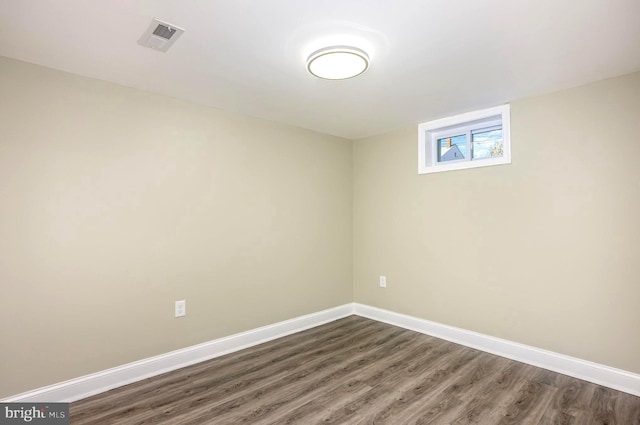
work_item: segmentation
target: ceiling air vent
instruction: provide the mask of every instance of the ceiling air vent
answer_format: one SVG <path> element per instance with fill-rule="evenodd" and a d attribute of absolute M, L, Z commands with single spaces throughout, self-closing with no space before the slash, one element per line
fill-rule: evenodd
<path fill-rule="evenodd" d="M 185 30 L 172 24 L 161 21 L 156 18 L 154 18 L 142 37 L 138 40 L 138 44 L 157 50 L 164 52 L 166 52 L 171 45 L 176 41 Z"/>

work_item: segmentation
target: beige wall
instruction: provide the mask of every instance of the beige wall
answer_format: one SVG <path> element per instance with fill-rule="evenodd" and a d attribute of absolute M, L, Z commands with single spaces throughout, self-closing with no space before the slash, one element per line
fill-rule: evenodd
<path fill-rule="evenodd" d="M 6 59 L 0 59 L 0 353 L 0 398 L 165 352 L 352 301 L 352 149 L 350 141 L 295 128 L 236 115 L 169 98 Z M 173 302 L 186 298 L 188 317 L 173 319 Z"/>
<path fill-rule="evenodd" d="M 513 163 L 509 165 L 424 175 L 417 175 L 417 127 L 355 142 L 354 149 L 354 292 L 355 301 L 531 345 L 640 373 L 640 164 L 640 72 L 567 91 L 513 102 L 511 111 Z M 378 288 L 378 275 L 387 275 L 387 289 Z"/>

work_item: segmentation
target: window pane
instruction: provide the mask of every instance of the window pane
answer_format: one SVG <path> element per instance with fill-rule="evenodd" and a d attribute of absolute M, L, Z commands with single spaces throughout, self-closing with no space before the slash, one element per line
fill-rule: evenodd
<path fill-rule="evenodd" d="M 472 135 L 472 139 L 473 159 L 489 158 L 496 157 L 503 157 L 503 133 L 501 128 L 492 130 L 473 132 Z"/>
<path fill-rule="evenodd" d="M 466 134 L 438 139 L 438 162 L 461 160 L 464 160 L 467 152 L 467 146 Z"/>

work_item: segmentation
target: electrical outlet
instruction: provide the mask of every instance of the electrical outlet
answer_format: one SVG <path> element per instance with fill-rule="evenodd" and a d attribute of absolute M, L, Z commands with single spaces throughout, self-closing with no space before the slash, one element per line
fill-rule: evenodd
<path fill-rule="evenodd" d="M 379 286 L 383 288 L 386 288 L 387 284 L 387 280 L 386 276 L 380 276 L 379 279 Z"/>
<path fill-rule="evenodd" d="M 186 300 L 180 300 L 175 302 L 175 317 L 181 317 L 186 316 Z"/>

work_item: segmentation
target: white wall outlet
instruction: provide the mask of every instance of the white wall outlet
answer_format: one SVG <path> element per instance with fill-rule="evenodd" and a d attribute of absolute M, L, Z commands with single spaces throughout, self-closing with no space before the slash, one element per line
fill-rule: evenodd
<path fill-rule="evenodd" d="M 175 302 L 175 317 L 181 317 L 186 316 L 186 300 L 180 300 Z"/>
<path fill-rule="evenodd" d="M 386 288 L 387 284 L 387 280 L 386 276 L 380 276 L 379 279 L 379 286 L 383 288 Z"/>

